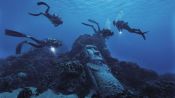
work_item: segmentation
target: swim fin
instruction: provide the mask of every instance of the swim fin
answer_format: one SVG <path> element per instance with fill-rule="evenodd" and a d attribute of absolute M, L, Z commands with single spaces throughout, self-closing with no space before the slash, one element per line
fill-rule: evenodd
<path fill-rule="evenodd" d="M 47 7 L 46 11 L 44 12 L 47 13 L 48 13 L 50 9 L 50 7 L 47 3 L 43 2 L 38 2 L 37 5 L 39 6 L 43 5 Z"/>
<path fill-rule="evenodd" d="M 39 16 L 44 14 L 42 13 L 35 14 L 33 13 L 27 13 L 30 15 L 35 16 Z"/>
<path fill-rule="evenodd" d="M 43 2 L 38 2 L 37 5 L 40 5 L 38 6 L 43 5 L 50 7 L 49 6 L 47 3 Z"/>
<path fill-rule="evenodd" d="M 144 35 L 148 32 L 144 32 L 141 34 L 144 40 L 146 40 L 146 36 Z"/>
<path fill-rule="evenodd" d="M 97 24 L 97 22 L 91 19 L 88 19 L 88 21 L 93 23 Z"/>
<path fill-rule="evenodd" d="M 6 29 L 5 32 L 5 34 L 9 36 L 20 37 L 26 37 L 28 36 L 24 34 L 16 31 Z"/>
<path fill-rule="evenodd" d="M 84 25 L 92 27 L 94 25 L 92 25 L 85 23 L 81 23 Z"/>

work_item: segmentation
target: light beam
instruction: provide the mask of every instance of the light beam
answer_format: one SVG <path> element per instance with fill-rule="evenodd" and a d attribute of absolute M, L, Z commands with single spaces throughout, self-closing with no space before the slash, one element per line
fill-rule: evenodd
<path fill-rule="evenodd" d="M 55 47 L 51 46 L 50 49 L 51 52 L 55 54 L 56 52 L 56 51 Z"/>

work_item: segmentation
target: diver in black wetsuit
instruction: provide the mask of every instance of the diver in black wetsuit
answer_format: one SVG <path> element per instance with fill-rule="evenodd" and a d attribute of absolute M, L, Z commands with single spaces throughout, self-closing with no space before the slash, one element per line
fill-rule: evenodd
<path fill-rule="evenodd" d="M 116 21 L 118 22 L 114 21 L 113 20 L 113 25 L 116 26 L 119 31 L 122 31 L 124 29 L 131 33 L 135 33 L 141 35 L 145 41 L 146 39 L 145 34 L 148 32 L 143 32 L 139 29 L 131 28 L 128 24 L 128 23 L 121 20 Z"/>
<path fill-rule="evenodd" d="M 18 44 L 16 48 L 16 54 L 20 54 L 21 52 L 22 46 L 25 44 L 31 45 L 32 47 L 39 48 L 48 47 L 52 47 L 56 48 L 62 46 L 62 42 L 58 40 L 49 38 L 45 40 L 39 40 L 31 36 L 23 34 L 23 33 L 18 32 L 10 30 L 7 30 L 6 28 L 5 33 L 5 34 L 9 36 L 22 37 L 28 38 L 34 41 L 35 43 L 27 41 L 23 41 Z"/>
<path fill-rule="evenodd" d="M 30 15 L 34 16 L 38 16 L 43 15 L 49 19 L 55 27 L 60 25 L 64 23 L 63 22 L 60 17 L 56 16 L 55 14 L 51 15 L 49 12 L 50 8 L 50 6 L 44 2 L 38 2 L 37 5 L 41 6 L 39 5 L 43 5 L 47 7 L 47 8 L 45 12 L 44 13 L 42 12 L 37 14 L 29 13 Z"/>
<path fill-rule="evenodd" d="M 92 28 L 94 30 L 95 34 L 99 34 L 100 35 L 104 38 L 107 38 L 114 35 L 114 34 L 111 30 L 107 29 L 105 29 L 101 30 L 99 24 L 95 21 L 91 19 L 88 19 L 89 22 L 96 24 L 98 29 L 96 31 L 96 28 L 92 25 L 86 23 L 82 23 L 83 25 L 88 26 Z"/>

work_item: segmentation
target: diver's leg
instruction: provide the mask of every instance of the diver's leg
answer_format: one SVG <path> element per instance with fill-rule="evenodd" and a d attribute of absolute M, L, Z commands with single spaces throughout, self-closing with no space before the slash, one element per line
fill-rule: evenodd
<path fill-rule="evenodd" d="M 44 2 L 39 2 L 36 4 L 40 6 L 41 5 L 45 5 L 47 8 L 45 12 L 46 13 L 48 13 L 50 9 L 50 6 Z M 29 15 L 36 16 L 44 15 L 45 14 L 41 12 L 42 13 L 35 14 L 33 13 L 29 13 Z"/>
<path fill-rule="evenodd" d="M 134 33 L 134 29 L 129 26 L 130 25 L 124 24 L 126 25 L 122 25 L 121 27 L 131 33 Z"/>
<path fill-rule="evenodd" d="M 98 23 L 95 21 L 91 19 L 88 19 L 88 21 L 93 23 L 97 25 L 98 29 L 98 31 L 100 31 L 100 27 Z"/>
<path fill-rule="evenodd" d="M 131 28 L 130 29 L 126 29 L 131 33 L 133 33 L 137 34 L 142 35 L 142 32 L 137 29 Z"/>
<path fill-rule="evenodd" d="M 44 47 L 40 44 L 36 44 L 29 42 L 26 43 L 30 45 L 33 47 L 37 48 L 41 48 Z"/>
<path fill-rule="evenodd" d="M 141 34 L 143 32 L 139 29 L 132 28 L 134 29 L 132 30 L 136 33 Z"/>
<path fill-rule="evenodd" d="M 39 44 L 35 44 L 27 41 L 24 41 L 22 42 L 18 44 L 17 43 L 16 50 L 16 54 L 20 54 L 23 46 L 24 44 L 28 44 L 36 48 L 42 48 L 43 46 Z"/>
<path fill-rule="evenodd" d="M 39 44 L 43 43 L 42 42 L 42 41 L 37 39 L 33 37 L 29 37 L 31 36 L 27 37 Z"/>
<path fill-rule="evenodd" d="M 131 32 L 129 33 L 133 33 L 138 34 L 142 36 L 145 41 L 146 39 L 145 33 L 146 33 L 148 32 L 143 32 L 139 29 L 131 29 L 127 31 Z"/>
<path fill-rule="evenodd" d="M 22 46 L 27 43 L 27 41 L 23 41 L 24 42 L 20 42 L 18 45 L 17 43 L 16 50 L 16 54 L 20 54 L 22 49 Z"/>
<path fill-rule="evenodd" d="M 45 5 L 47 8 L 45 12 L 46 13 L 48 13 L 50 9 L 50 7 L 47 3 L 43 2 L 39 2 L 36 4 L 40 6 L 41 5 Z"/>
<path fill-rule="evenodd" d="M 47 9 L 46 9 L 45 13 L 49 13 L 50 7 L 51 6 L 47 5 Z"/>
<path fill-rule="evenodd" d="M 83 25 L 91 27 L 94 31 L 96 34 L 97 32 L 97 31 L 94 26 L 86 23 L 82 23 Z"/>

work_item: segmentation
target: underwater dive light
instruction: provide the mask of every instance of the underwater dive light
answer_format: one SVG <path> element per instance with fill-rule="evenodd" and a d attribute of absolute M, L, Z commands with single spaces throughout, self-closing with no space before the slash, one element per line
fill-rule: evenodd
<path fill-rule="evenodd" d="M 121 31 L 119 31 L 120 36 L 123 32 Z"/>
<path fill-rule="evenodd" d="M 56 51 L 55 47 L 51 46 L 50 49 L 50 51 L 54 53 L 55 55 Z"/>

